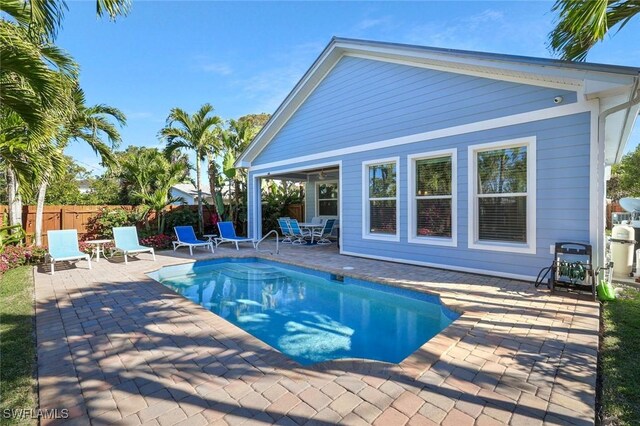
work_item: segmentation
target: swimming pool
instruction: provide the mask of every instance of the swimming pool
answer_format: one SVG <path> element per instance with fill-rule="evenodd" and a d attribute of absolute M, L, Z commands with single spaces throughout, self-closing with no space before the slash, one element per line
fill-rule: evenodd
<path fill-rule="evenodd" d="M 192 264 L 168 266 L 147 275 L 211 311 L 304 365 L 341 358 L 360 358 L 399 363 L 450 324 L 459 315 L 443 306 L 436 296 L 370 282 L 257 258 L 233 259 L 203 260 Z"/>

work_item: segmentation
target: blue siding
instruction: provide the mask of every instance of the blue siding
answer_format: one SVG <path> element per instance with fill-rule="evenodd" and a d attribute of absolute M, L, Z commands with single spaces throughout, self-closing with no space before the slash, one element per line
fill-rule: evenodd
<path fill-rule="evenodd" d="M 553 101 L 554 96 L 564 96 L 564 104 L 576 102 L 576 93 L 572 92 L 451 73 L 353 57 L 345 57 L 340 60 L 334 68 L 309 96 L 268 145 L 251 164 L 257 165 L 300 156 L 475 122 L 554 106 Z"/>
<path fill-rule="evenodd" d="M 463 267 L 484 270 L 488 273 L 497 272 L 530 276 L 535 276 L 541 267 L 549 266 L 552 258 L 548 247 L 557 241 L 589 241 L 589 186 L 590 118 L 589 112 L 563 117 L 403 145 L 320 160 L 324 163 L 334 160 L 342 160 L 342 200 L 341 243 L 345 251 L 366 255 L 388 257 L 411 261 L 426 262 L 454 267 Z M 468 249 L 468 192 L 467 147 L 471 145 L 519 138 L 536 135 L 537 163 L 537 254 L 521 254 Z M 448 247 L 411 244 L 407 242 L 407 155 L 457 147 L 458 247 Z M 366 240 L 362 240 L 362 162 L 400 155 L 400 242 Z M 273 168 L 272 172 L 286 168 L 312 166 L 314 161 Z M 297 156 L 293 153 L 279 159 L 293 159 Z M 308 150 L 312 146 L 304 143 Z"/>

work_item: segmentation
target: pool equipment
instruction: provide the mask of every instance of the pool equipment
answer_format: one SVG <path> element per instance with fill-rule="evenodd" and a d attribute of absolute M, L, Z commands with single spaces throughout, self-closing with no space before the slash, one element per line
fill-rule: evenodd
<path fill-rule="evenodd" d="M 595 301 L 596 295 L 596 282 L 597 272 L 593 270 L 592 259 L 592 246 L 587 244 L 570 242 L 556 242 L 554 248 L 554 260 L 550 266 L 541 270 L 536 280 L 535 286 L 538 287 L 550 273 L 547 283 L 548 288 L 554 293 L 557 288 L 565 288 L 580 291 L 590 291 Z"/>
<path fill-rule="evenodd" d="M 632 274 L 634 252 L 635 236 L 635 229 L 629 225 L 621 224 L 613 227 L 610 241 L 611 243 L 611 258 L 614 263 L 613 274 L 619 277 L 628 277 Z"/>

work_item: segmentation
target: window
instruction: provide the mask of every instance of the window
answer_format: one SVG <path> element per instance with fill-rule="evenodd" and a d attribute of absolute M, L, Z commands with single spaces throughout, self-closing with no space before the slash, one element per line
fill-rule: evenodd
<path fill-rule="evenodd" d="M 408 219 L 409 223 L 408 232 L 408 242 L 416 243 L 453 246 L 457 246 L 456 225 L 457 206 L 456 187 L 456 149 L 428 153 L 408 155 L 408 188 L 409 194 Z"/>
<path fill-rule="evenodd" d="M 478 145 L 470 147 L 470 190 L 473 194 L 470 198 L 470 210 L 474 213 L 470 216 L 469 247 L 529 253 L 535 253 L 535 138 L 527 138 L 514 141 L 495 144 Z"/>
<path fill-rule="evenodd" d="M 316 185 L 317 202 L 316 211 L 318 216 L 338 216 L 338 187 L 337 182 L 318 182 Z"/>
<path fill-rule="evenodd" d="M 397 196 L 399 192 L 397 178 L 399 158 L 396 158 L 372 161 L 363 163 L 363 238 L 399 241 L 398 224 L 399 217 Z"/>

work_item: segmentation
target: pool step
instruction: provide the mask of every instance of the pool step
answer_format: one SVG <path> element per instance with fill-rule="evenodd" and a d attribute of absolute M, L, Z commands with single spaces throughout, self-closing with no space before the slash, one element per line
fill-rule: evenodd
<path fill-rule="evenodd" d="M 233 279 L 248 280 L 270 280 L 286 278 L 288 277 L 285 273 L 278 269 L 270 266 L 257 263 L 253 263 L 247 266 L 243 264 L 236 264 L 224 265 L 218 269 L 219 272 Z M 259 268 L 259 272 L 255 270 Z"/>

